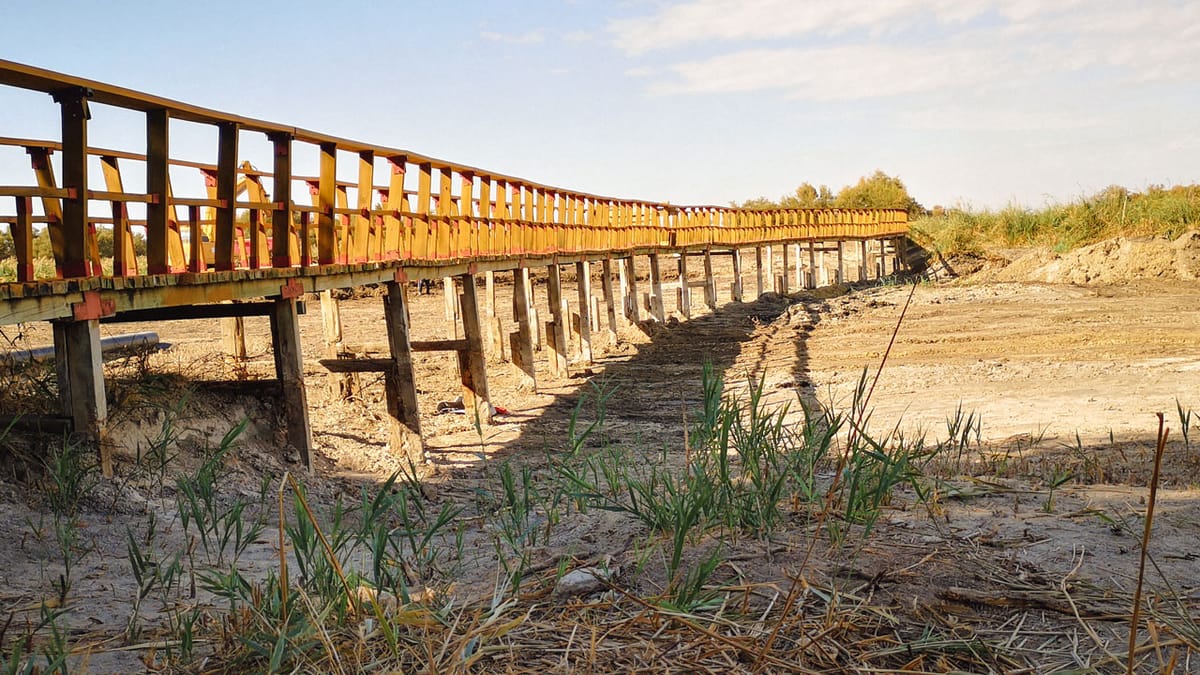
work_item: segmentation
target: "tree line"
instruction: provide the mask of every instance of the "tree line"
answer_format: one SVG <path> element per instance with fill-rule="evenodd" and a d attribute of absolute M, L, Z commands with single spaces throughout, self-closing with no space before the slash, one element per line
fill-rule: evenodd
<path fill-rule="evenodd" d="M 764 209 L 777 208 L 838 208 L 857 209 L 861 208 L 902 209 L 908 212 L 910 219 L 926 215 L 927 210 L 909 194 L 906 187 L 899 177 L 890 176 L 879 169 L 870 175 L 860 178 L 856 184 L 845 186 L 835 194 L 826 184 L 815 186 L 807 182 L 802 183 L 790 194 L 784 195 L 777 200 L 772 200 L 764 196 L 730 204 L 735 207 Z"/>

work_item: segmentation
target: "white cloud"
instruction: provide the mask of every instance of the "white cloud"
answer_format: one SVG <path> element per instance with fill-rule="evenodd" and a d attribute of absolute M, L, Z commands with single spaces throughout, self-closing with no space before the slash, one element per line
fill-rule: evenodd
<path fill-rule="evenodd" d="M 994 86 L 1012 89 L 1085 75 L 1107 86 L 1144 82 L 1200 83 L 1200 2 L 1110 0 L 1100 3 L 1077 0 L 917 0 L 818 2 L 787 0 L 692 0 L 663 6 L 651 15 L 614 21 L 608 27 L 615 45 L 633 58 L 667 59 L 662 76 L 648 80 L 648 92 L 659 94 L 706 94 L 777 90 L 793 98 L 816 100 L 850 100 L 939 91 L 971 91 Z M 688 59 L 670 59 L 670 54 L 687 47 Z M 642 64 L 627 71 L 642 76 Z"/>

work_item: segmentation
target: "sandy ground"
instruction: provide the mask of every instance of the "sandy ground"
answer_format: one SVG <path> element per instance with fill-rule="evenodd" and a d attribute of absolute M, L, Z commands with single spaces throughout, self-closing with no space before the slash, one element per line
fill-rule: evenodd
<path fill-rule="evenodd" d="M 902 492 L 859 554 L 848 561 L 832 556 L 808 563 L 816 576 L 871 579 L 877 599 L 912 625 L 976 631 L 980 638 L 1012 631 L 1019 616 L 1023 640 L 1084 643 L 1083 652 L 1122 652 L 1129 624 L 1101 619 L 1084 626 L 1089 613 L 1115 613 L 1134 581 L 1159 411 L 1171 426 L 1152 548 L 1158 568 L 1147 583 L 1170 591 L 1195 617 L 1200 599 L 1200 562 L 1193 546 L 1200 529 L 1200 432 L 1193 428 L 1186 448 L 1176 406 L 1200 410 L 1200 284 L 1184 279 L 1129 279 L 1085 286 L 981 278 L 911 285 L 866 283 L 731 304 L 728 262 L 718 262 L 720 308 L 709 313 L 696 288 L 693 320 L 620 327 L 615 344 L 601 330 L 595 364 L 573 363 L 571 378 L 550 379 L 544 350 L 538 354 L 538 390 L 521 388 L 513 366 L 493 355 L 488 371 L 493 402 L 509 412 L 479 430 L 461 415 L 438 415 L 437 404 L 458 396 L 457 376 L 449 354 L 416 355 L 420 407 L 432 463 L 422 468 L 432 502 L 470 503 L 472 491 L 495 481 L 494 462 L 507 457 L 539 465 L 546 450 L 559 451 L 580 392 L 616 387 L 608 408 L 608 433 L 625 443 L 682 452 L 683 418 L 699 406 L 701 365 L 709 361 L 737 393 L 761 378 L 770 403 L 844 410 L 863 371 L 873 379 L 886 352 L 887 360 L 869 401 L 875 433 L 946 437 L 946 420 L 960 410 L 981 420 L 970 434 L 971 457 L 938 470 L 942 498 L 919 508 L 911 492 Z M 82 530 L 93 551 L 79 563 L 67 614 L 73 642 L 96 673 L 136 668 L 139 651 L 118 652 L 133 590 L 125 554 L 125 529 L 142 527 L 151 511 L 159 517 L 163 541 L 183 545 L 169 492 L 149 477 L 133 477 L 132 456 L 149 445 L 172 402 L 191 392 L 178 422 L 180 451 L 170 471 L 194 470 L 204 449 L 246 414 L 253 419 L 236 455 L 229 488 L 251 496 L 263 478 L 298 470 L 273 424 L 279 417 L 268 382 L 272 368 L 265 321 L 247 321 L 249 361 L 237 365 L 212 352 L 220 329 L 216 321 L 119 326 L 119 331 L 156 330 L 173 348 L 133 363 L 111 365 L 109 393 L 126 452 L 117 483 L 102 486 L 86 504 Z M 330 395 L 330 376 L 319 366 L 323 336 L 316 301 L 301 322 L 317 461 L 309 482 L 314 501 L 326 503 L 380 480 L 403 464 L 386 448 L 387 422 L 379 378 L 363 377 L 356 397 L 344 401 Z M 0 558 L 0 614 L 31 620 L 40 600 L 52 595 L 58 569 L 43 500 L 27 487 L 37 475 L 25 469 L 36 450 L 21 446 L 11 452 L 0 485 Z M 578 561 L 613 555 L 626 564 L 643 532 L 633 523 L 595 512 L 564 529 L 538 554 L 549 565 L 568 548 Z M 807 535 L 798 531 L 767 548 L 747 541 L 737 563 L 747 580 L 768 581 L 800 566 L 809 549 Z M 368 294 L 342 302 L 346 344 L 360 347 L 383 344 L 382 300 Z M 431 296 L 411 295 L 414 340 L 446 337 L 440 288 Z M 488 556 L 480 555 L 462 574 L 461 594 L 489 578 Z M 275 548 L 265 541 L 244 558 L 250 569 L 269 569 Z M 1200 672 L 1200 655 L 1183 650 L 1175 672 Z M 496 304 L 507 318 L 511 284 L 499 283 Z M 44 328 L 30 327 L 23 340 L 45 343 Z M 753 298 L 753 257 L 746 270 L 747 298 Z M 1048 483 L 1069 475 L 1050 501 Z M 534 292 L 545 320 L 544 282 Z"/>

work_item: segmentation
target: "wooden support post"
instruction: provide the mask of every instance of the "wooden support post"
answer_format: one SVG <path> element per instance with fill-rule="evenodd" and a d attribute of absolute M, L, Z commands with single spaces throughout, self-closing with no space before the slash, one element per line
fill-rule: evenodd
<path fill-rule="evenodd" d="M 795 265 L 795 277 L 796 287 L 799 289 L 814 288 L 813 278 L 815 273 L 811 256 L 810 255 L 807 271 L 801 262 L 802 258 L 802 245 L 796 242 L 793 246 Z M 810 248 L 812 244 L 810 241 Z"/>
<path fill-rule="evenodd" d="M 786 244 L 781 244 L 782 264 L 782 270 L 781 274 L 777 276 L 778 292 L 785 295 L 789 293 L 789 271 L 790 267 L 789 246 Z"/>
<path fill-rule="evenodd" d="M 623 290 L 623 304 L 625 317 L 636 326 L 640 321 L 640 307 L 635 264 L 635 258 L 632 256 L 619 260 L 619 270 L 621 277 L 621 286 Z"/>
<path fill-rule="evenodd" d="M 678 301 L 678 311 L 687 319 L 691 319 L 691 292 L 688 282 L 687 253 L 685 251 L 680 254 L 678 261 L 678 276 L 679 288 L 677 297 Z"/>
<path fill-rule="evenodd" d="M 616 346 L 618 342 L 618 317 L 623 313 L 617 311 L 616 295 L 621 292 L 614 292 L 614 283 L 611 260 L 605 258 L 602 262 L 602 293 L 606 309 L 609 342 L 610 348 Z"/>
<path fill-rule="evenodd" d="M 461 313 L 464 336 L 467 342 L 467 349 L 458 352 L 458 359 L 463 391 L 463 401 L 470 423 L 482 425 L 491 423 L 492 411 L 489 396 L 486 369 L 486 359 L 483 349 L 483 339 L 478 308 L 475 280 L 472 274 L 460 275 L 462 290 L 460 297 Z"/>
<path fill-rule="evenodd" d="M 65 357 L 68 353 L 67 330 L 67 321 L 52 321 L 51 325 L 53 330 L 53 343 L 56 356 L 55 361 L 55 368 L 60 410 L 64 417 L 73 417 L 73 401 L 71 393 L 71 380 L 69 374 L 69 360 Z"/>
<path fill-rule="evenodd" d="M 592 319 L 591 315 L 592 303 L 590 272 L 590 263 L 586 261 L 578 261 L 576 265 L 576 275 L 579 304 L 580 323 L 579 328 L 579 346 L 578 355 L 580 360 L 587 364 L 593 363 L 592 333 Z"/>
<path fill-rule="evenodd" d="M 512 335 L 510 349 L 513 361 L 523 375 L 522 385 L 536 389 L 536 373 L 534 357 L 534 333 L 533 328 L 536 324 L 536 318 L 531 318 L 529 270 L 524 268 L 513 270 L 514 283 L 512 299 L 514 321 L 517 325 L 517 329 Z"/>
<path fill-rule="evenodd" d="M 324 356 L 328 359 L 337 359 L 343 347 L 343 333 L 339 301 L 333 297 L 331 289 L 320 292 L 320 299 L 324 344 Z M 330 373 L 330 395 L 333 400 L 346 400 L 355 394 L 354 375 L 349 373 Z"/>
<path fill-rule="evenodd" d="M 312 468 L 312 438 L 307 409 L 307 402 L 303 368 L 303 359 L 296 302 L 294 298 L 279 297 L 274 300 L 271 317 L 272 338 L 276 371 L 284 404 L 287 442 L 299 453 L 301 461 L 307 470 Z M 280 243 L 286 247 L 286 237 Z"/>
<path fill-rule="evenodd" d="M 392 453 L 405 457 L 415 463 L 427 460 L 420 428 L 416 385 L 411 353 L 408 305 L 406 284 L 393 281 L 387 283 L 384 299 L 385 322 L 392 363 L 385 376 L 385 389 L 388 413 L 391 420 L 391 430 L 389 443 Z"/>
<path fill-rule="evenodd" d="M 764 266 L 764 248 L 760 246 L 755 248 L 756 276 L 756 296 L 760 297 L 764 294 L 766 287 L 766 281 L 769 277 L 765 277 Z"/>
<path fill-rule="evenodd" d="M 651 296 L 650 297 L 650 311 L 653 318 L 661 324 L 665 324 L 666 319 L 662 287 L 661 271 L 658 254 L 649 254 Z"/>
<path fill-rule="evenodd" d="M 294 244 L 292 233 L 292 187 L 291 136 L 286 134 L 275 134 L 271 136 L 274 154 L 273 177 L 273 200 L 275 204 L 272 214 L 272 238 L 271 265 L 277 268 L 285 268 L 301 263 L 299 245 L 307 246 L 307 242 Z"/>
<path fill-rule="evenodd" d="M 169 202 L 169 113 L 164 109 L 147 111 L 146 192 L 157 196 L 157 201 L 146 204 L 146 231 L 147 273 L 152 274 L 165 274 L 170 271 L 168 241 L 168 236 L 171 206 Z"/>
<path fill-rule="evenodd" d="M 101 471 L 105 477 L 112 477 L 111 452 L 106 434 L 107 408 L 98 319 L 63 322 L 61 341 L 66 353 L 56 352 L 56 359 L 66 362 L 66 378 L 69 383 L 70 396 L 68 413 L 72 417 L 76 433 L 81 434 L 98 448 Z"/>
<path fill-rule="evenodd" d="M 568 374 L 567 342 L 567 314 L 564 310 L 560 267 L 556 264 L 548 266 L 548 282 L 547 286 L 548 302 L 552 320 L 548 323 L 547 343 L 552 349 L 553 353 L 550 359 L 552 370 L 556 375 L 564 376 Z"/>
<path fill-rule="evenodd" d="M 63 243 L 62 256 L 58 263 L 62 276 L 66 278 L 84 277 L 101 273 L 98 257 L 94 261 L 89 258 L 89 248 L 93 238 L 89 236 L 87 206 L 88 181 L 87 176 L 88 161 L 87 154 L 87 124 L 90 114 L 87 102 L 88 92 L 81 87 L 74 87 L 55 93 L 55 100 L 60 104 L 62 139 L 62 187 L 73 193 L 62 200 L 62 219 L 58 226 L 61 230 Z"/>
<path fill-rule="evenodd" d="M 711 251 L 706 249 L 704 253 L 704 270 L 705 280 L 704 293 L 706 306 L 711 310 L 716 310 L 717 300 L 716 284 L 712 264 Z"/>
<path fill-rule="evenodd" d="M 866 240 L 860 240 L 860 254 L 859 281 L 865 281 L 867 278 L 868 265 L 867 258 L 867 244 Z"/>
<path fill-rule="evenodd" d="M 764 256 L 762 268 L 764 271 L 766 283 L 769 284 L 772 290 L 778 290 L 776 286 L 774 272 L 774 262 L 773 247 L 767 244 L 764 248 Z"/>
<path fill-rule="evenodd" d="M 221 318 L 222 335 L 225 353 L 237 362 L 245 361 L 247 357 L 245 338 L 244 318 L 238 317 Z"/>
<path fill-rule="evenodd" d="M 222 123 L 218 126 L 219 134 L 218 163 L 216 182 L 216 198 L 225 202 L 216 209 L 216 221 L 214 227 L 214 266 L 219 271 L 234 270 L 234 232 L 236 225 L 237 163 L 239 127 L 233 123 Z"/>
<path fill-rule="evenodd" d="M 458 339 L 460 335 L 458 322 L 459 304 L 455 287 L 455 282 L 453 277 L 443 277 L 443 286 L 444 316 L 447 322 L 447 328 L 446 337 L 449 339 Z"/>
<path fill-rule="evenodd" d="M 816 242 L 811 240 L 808 243 L 808 256 L 809 260 L 810 276 L 807 287 L 813 290 L 823 284 L 823 280 L 818 276 L 818 267 L 815 254 Z M 821 257 L 821 270 L 823 274 L 824 263 L 823 258 L 823 251 Z"/>
<path fill-rule="evenodd" d="M 837 258 L 836 281 L 839 285 L 846 282 L 845 276 L 844 240 L 837 240 Z"/>
<path fill-rule="evenodd" d="M 731 298 L 733 302 L 739 303 L 743 302 L 743 280 L 741 254 L 740 249 L 734 248 L 731 253 L 733 276 L 733 281 L 731 285 Z"/>

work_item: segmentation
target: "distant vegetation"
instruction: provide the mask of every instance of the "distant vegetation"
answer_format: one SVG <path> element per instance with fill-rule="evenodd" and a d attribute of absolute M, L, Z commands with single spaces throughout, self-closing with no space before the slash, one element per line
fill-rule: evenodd
<path fill-rule="evenodd" d="M 926 216 L 914 219 L 911 226 L 918 236 L 923 235 L 942 252 L 977 254 L 991 248 L 1042 246 L 1062 252 L 1118 236 L 1134 237 L 1160 235 L 1174 238 L 1196 227 L 1200 219 L 1200 184 L 1167 188 L 1155 185 L 1140 193 L 1118 186 L 1111 186 L 1095 194 L 1064 204 L 1055 204 L 1036 209 L 1012 205 L 996 211 L 974 211 L 936 207 Z"/>
<path fill-rule="evenodd" d="M 854 185 L 845 186 L 835 195 L 827 185 L 814 186 L 808 182 L 803 183 L 791 194 L 783 196 L 777 200 L 760 197 L 732 205 L 744 208 L 876 208 L 903 209 L 908 211 L 910 219 L 926 215 L 926 209 L 909 195 L 906 187 L 898 177 L 890 176 L 877 169 L 872 175 L 863 177 Z"/>
<path fill-rule="evenodd" d="M 907 210 L 916 237 L 946 253 L 977 254 L 992 248 L 1043 246 L 1061 252 L 1117 236 L 1167 236 L 1172 238 L 1197 227 L 1200 220 L 1200 185 L 1166 187 L 1153 185 L 1141 193 L 1118 186 L 1111 186 L 1095 194 L 1064 204 L 1054 204 L 1035 209 L 1012 205 L 996 211 L 935 207 L 929 211 L 910 196 L 902 180 L 877 170 L 854 185 L 844 187 L 835 194 L 828 186 L 803 183 L 791 194 L 776 200 L 761 197 L 732 205 L 748 208 L 899 208 Z"/>

